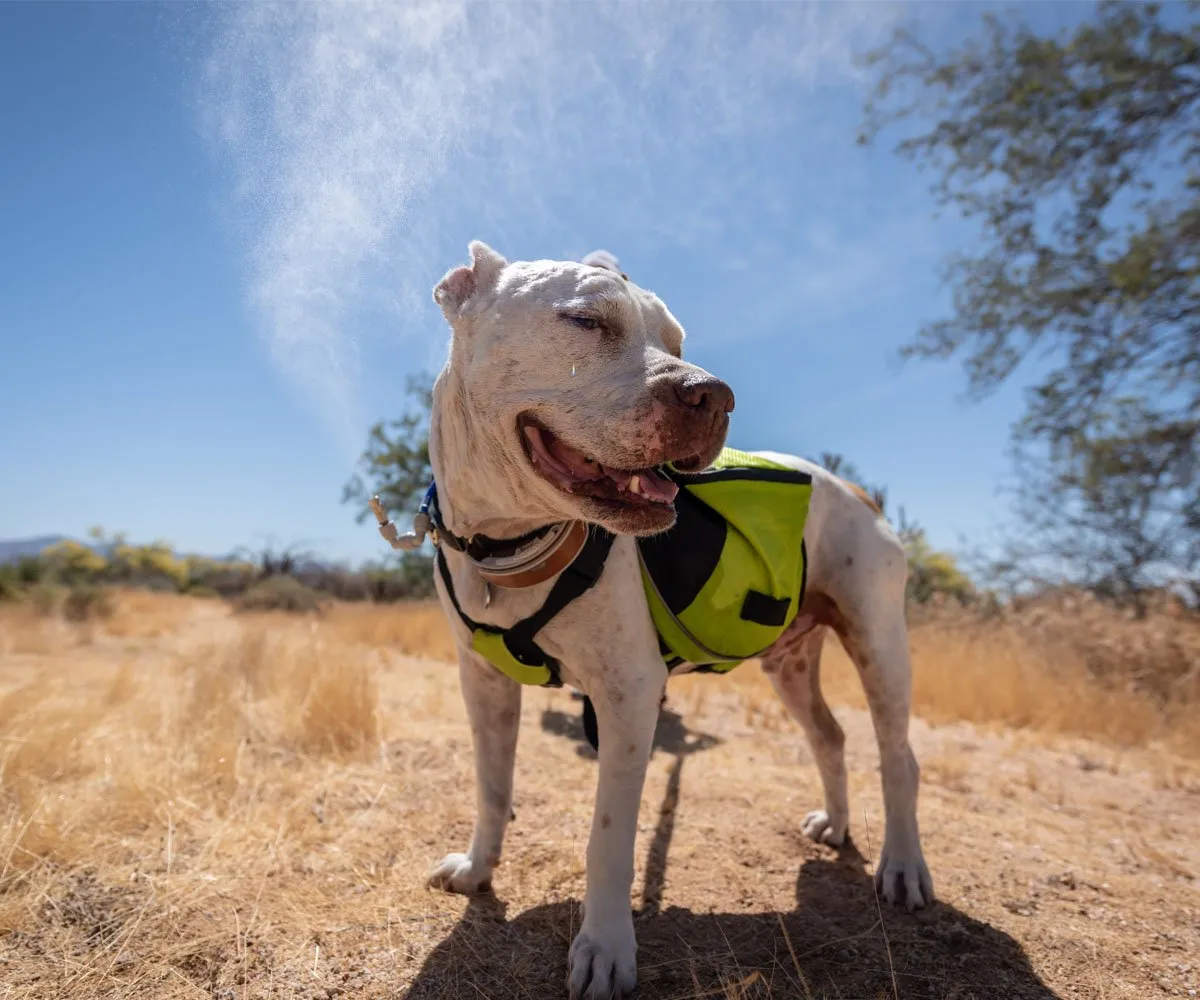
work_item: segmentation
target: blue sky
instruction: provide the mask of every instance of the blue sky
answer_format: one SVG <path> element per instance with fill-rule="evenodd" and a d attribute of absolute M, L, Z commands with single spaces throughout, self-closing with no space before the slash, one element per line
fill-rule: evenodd
<path fill-rule="evenodd" d="M 440 367 L 448 335 L 429 293 L 441 273 L 465 259 L 467 240 L 481 237 L 510 258 L 575 257 L 600 246 L 615 252 L 633 279 L 659 293 L 688 330 L 686 356 L 728 380 L 738 396 L 730 443 L 810 455 L 841 451 L 946 546 L 986 541 L 1004 519 L 1007 430 L 1021 408 L 1018 382 L 982 404 L 964 404 L 958 364 L 896 364 L 896 348 L 947 306 L 938 263 L 972 236 L 957 220 L 936 218 L 924 176 L 882 147 L 855 146 L 865 84 L 850 58 L 903 17 L 935 45 L 974 30 L 984 5 L 751 4 L 487 6 L 0 4 L 0 461 L 0 539 L 61 532 L 81 536 L 91 524 L 212 554 L 271 539 L 358 561 L 385 554 L 371 525 L 358 525 L 339 497 L 372 422 L 401 408 L 406 374 Z M 1035 22 L 1068 19 L 1085 8 L 1066 4 L 1025 8 Z"/>

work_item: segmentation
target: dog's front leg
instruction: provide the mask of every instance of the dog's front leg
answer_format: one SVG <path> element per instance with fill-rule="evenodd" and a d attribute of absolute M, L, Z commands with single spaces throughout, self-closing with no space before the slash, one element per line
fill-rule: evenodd
<path fill-rule="evenodd" d="M 461 687 L 473 736 L 476 776 L 477 818 L 471 843 L 466 854 L 452 853 L 446 856 L 430 875 L 430 885 L 454 892 L 473 893 L 487 888 L 500 857 L 504 835 L 511 816 L 514 763 L 520 717 L 521 687 L 470 650 L 459 649 Z"/>
<path fill-rule="evenodd" d="M 630 894 L 634 871 L 634 850 L 640 802 L 666 676 L 661 660 L 634 671 L 611 671 L 589 692 L 595 706 L 599 735 L 599 777 L 593 823 L 587 850 L 587 883 L 582 926 L 571 947 L 569 959 L 569 981 L 571 997 L 595 1000 L 626 996 L 636 985 L 636 943 L 632 919 Z"/>

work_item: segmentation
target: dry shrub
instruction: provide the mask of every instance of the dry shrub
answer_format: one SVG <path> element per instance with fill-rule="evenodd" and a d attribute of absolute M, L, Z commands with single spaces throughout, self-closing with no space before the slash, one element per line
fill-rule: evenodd
<path fill-rule="evenodd" d="M 1092 609 L 1073 618 L 1065 611 L 1051 617 L 1040 611 L 1041 629 L 1027 627 L 1025 614 L 986 620 L 960 612 L 944 612 L 915 623 L 910 629 L 914 713 L 934 723 L 961 721 L 1103 740 L 1122 747 L 1157 746 L 1200 759 L 1200 728 L 1193 723 L 1200 698 L 1196 683 L 1200 652 L 1189 653 L 1200 634 L 1194 621 L 1171 619 L 1179 631 L 1172 633 L 1170 621 L 1158 617 L 1142 622 L 1116 617 L 1095 617 Z M 755 728 L 776 729 L 784 715 L 774 690 L 754 664 L 744 664 L 729 675 L 744 704 L 747 724 Z M 835 638 L 826 641 L 822 662 L 822 687 L 830 704 L 867 707 L 855 668 Z M 721 683 L 709 677 L 683 678 L 671 685 L 686 700 L 704 684 Z"/>
<path fill-rule="evenodd" d="M 916 711 L 935 721 L 1000 722 L 1011 726 L 1099 738 L 1125 746 L 1159 743 L 1193 756 L 1200 756 L 1200 733 L 1190 721 L 1200 700 L 1200 616 L 1166 603 L 1141 620 L 1084 594 L 1065 591 L 988 618 L 948 608 L 912 627 Z"/>
<path fill-rule="evenodd" d="M 1151 601 L 1145 617 L 1137 618 L 1132 610 L 1117 607 L 1083 591 L 1064 589 L 1018 601 L 986 618 L 967 610 L 948 607 L 936 611 L 927 621 L 941 630 L 977 635 L 993 634 L 993 630 L 1017 639 L 1051 664 L 1064 660 L 1083 669 L 1090 678 L 1111 686 L 1135 689 L 1164 704 L 1200 701 L 1200 613 L 1190 611 L 1174 598 L 1162 594 Z"/>
<path fill-rule="evenodd" d="M 0 655 L 45 654 L 90 638 L 101 633 L 120 638 L 143 638 L 160 636 L 174 631 L 196 615 L 197 603 L 179 595 L 147 592 L 115 587 L 84 587 L 68 588 L 45 585 L 32 591 L 28 599 L 4 604 L 0 609 Z M 225 614 L 221 605 L 212 605 L 209 614 Z"/>
<path fill-rule="evenodd" d="M 60 612 L 67 595 L 67 588 L 57 584 L 43 582 L 32 588 L 29 593 L 29 601 L 32 608 L 43 617 L 56 617 Z"/>
<path fill-rule="evenodd" d="M 434 601 L 411 601 L 376 605 L 356 604 L 335 606 L 327 622 L 330 634 L 346 642 L 356 642 L 380 649 L 386 649 L 405 655 L 452 661 L 456 659 L 455 647 L 448 621 L 439 603 Z"/>
<path fill-rule="evenodd" d="M 82 623 L 94 620 L 112 618 L 116 605 L 110 590 L 104 587 L 87 585 L 78 585 L 70 588 L 62 603 L 61 612 L 64 619 L 73 623 Z"/>
<path fill-rule="evenodd" d="M 1017 728 L 1028 728 L 1057 733 L 1095 737 L 1128 746 L 1164 739 L 1177 721 L 1175 711 L 1136 689 L 1121 690 L 1092 678 L 1082 661 L 1064 650 L 1057 657 L 1031 643 L 1025 634 L 994 624 L 976 632 L 928 625 L 915 629 L 912 640 L 914 659 L 914 709 L 934 723 L 962 720 L 978 723 L 1000 723 Z"/>
<path fill-rule="evenodd" d="M 279 611 L 301 614 L 313 614 L 322 612 L 326 603 L 316 591 L 290 576 L 276 575 L 257 582 L 235 600 L 236 609 L 244 612 Z"/>

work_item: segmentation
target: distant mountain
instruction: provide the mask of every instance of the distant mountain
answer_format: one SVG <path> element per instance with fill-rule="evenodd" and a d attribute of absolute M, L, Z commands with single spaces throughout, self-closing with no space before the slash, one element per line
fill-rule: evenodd
<path fill-rule="evenodd" d="M 70 540 L 66 535 L 46 535 L 27 539 L 9 540 L 0 540 L 0 564 L 16 562 L 23 558 L 37 555 L 44 549 L 59 542 Z"/>

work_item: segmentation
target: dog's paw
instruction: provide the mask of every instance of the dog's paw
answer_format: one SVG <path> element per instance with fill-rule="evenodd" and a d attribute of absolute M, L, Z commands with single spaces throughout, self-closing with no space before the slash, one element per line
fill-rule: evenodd
<path fill-rule="evenodd" d="M 845 841 L 849 821 L 843 817 L 831 817 L 825 810 L 816 810 L 808 814 L 803 821 L 802 828 L 803 833 L 813 841 L 835 847 L 841 847 Z"/>
<path fill-rule="evenodd" d="M 492 873 L 491 867 L 475 863 L 468 854 L 450 853 L 429 874 L 428 883 L 430 887 L 461 894 L 473 894 L 485 891 L 490 888 Z"/>
<path fill-rule="evenodd" d="M 887 902 L 898 905 L 903 903 L 909 912 L 922 908 L 934 899 L 931 876 L 919 848 L 909 852 L 892 852 L 885 842 L 875 873 L 875 887 Z"/>
<path fill-rule="evenodd" d="M 612 929 L 589 929 L 586 923 L 571 945 L 568 964 L 568 981 L 571 1000 L 617 1000 L 632 993 L 636 985 L 636 940 L 630 916 L 621 927 Z"/>

